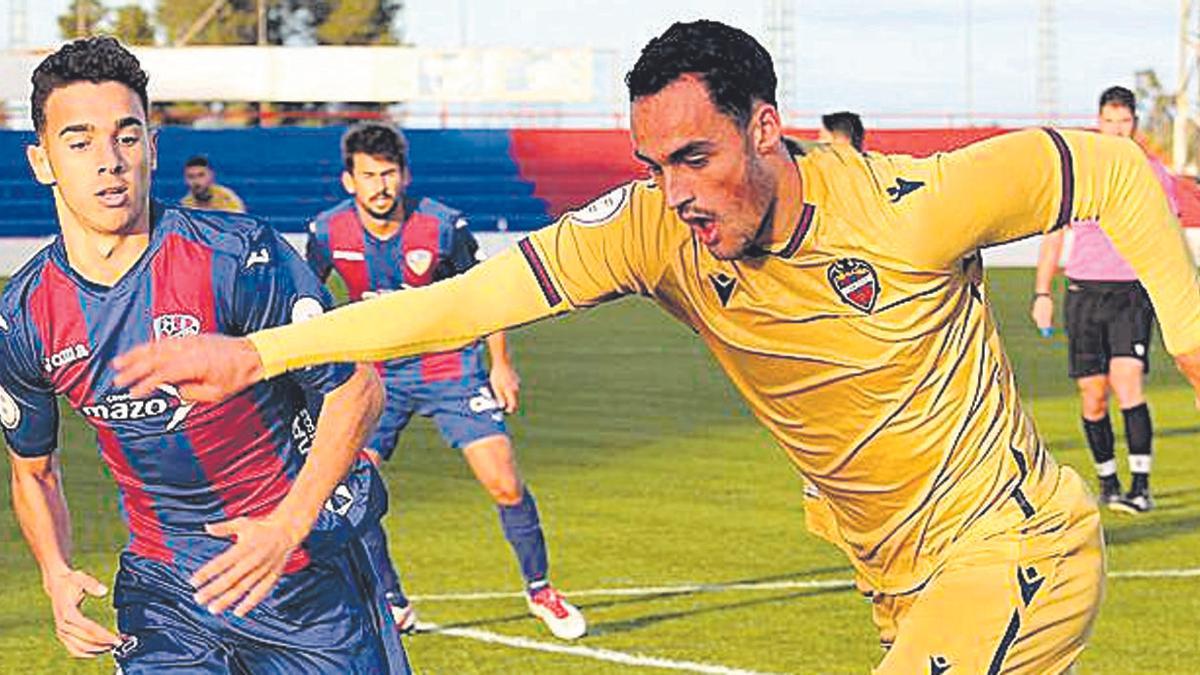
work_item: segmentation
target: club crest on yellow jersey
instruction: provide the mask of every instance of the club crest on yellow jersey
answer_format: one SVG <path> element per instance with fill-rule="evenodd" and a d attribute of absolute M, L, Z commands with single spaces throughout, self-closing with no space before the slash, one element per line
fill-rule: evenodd
<path fill-rule="evenodd" d="M 856 258 L 844 258 L 836 261 L 830 265 L 827 271 L 828 280 L 843 301 L 861 311 L 869 313 L 873 310 L 880 292 L 878 277 L 873 267 L 864 261 Z"/>

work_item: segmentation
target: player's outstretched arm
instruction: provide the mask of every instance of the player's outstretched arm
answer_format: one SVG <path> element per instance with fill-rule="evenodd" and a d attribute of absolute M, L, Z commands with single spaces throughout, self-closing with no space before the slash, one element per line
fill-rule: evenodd
<path fill-rule="evenodd" d="M 244 616 L 268 595 L 278 581 L 291 554 L 307 537 L 321 509 L 340 480 L 345 477 L 355 457 L 365 444 L 382 411 L 384 399 L 383 390 L 374 369 L 359 365 L 351 378 L 325 396 L 312 449 L 289 492 L 271 514 L 260 518 L 240 518 L 207 526 L 208 532 L 215 536 L 237 538 L 233 546 L 197 571 L 190 581 L 197 589 L 196 600 L 215 614 L 234 606 L 234 615 Z"/>
<path fill-rule="evenodd" d="M 1129 139 L 1081 131 L 1036 129 L 1007 134 L 940 157 L 933 177 L 936 196 L 920 204 L 927 232 L 922 233 L 931 261 L 950 266 L 968 251 L 1062 228 L 1074 220 L 1095 219 L 1121 255 L 1132 266 L 1151 297 L 1168 351 L 1178 357 L 1200 349 L 1200 281 L 1181 229 L 1161 185 L 1144 152 Z"/>
<path fill-rule="evenodd" d="M 134 396 L 153 391 L 160 384 L 175 384 L 189 400 L 216 401 L 261 379 L 319 363 L 368 362 L 461 348 L 481 337 L 630 293 L 651 294 L 666 264 L 662 252 L 666 209 L 659 191 L 636 182 L 622 187 L 579 211 L 581 222 L 571 214 L 465 273 L 437 283 L 352 304 L 304 322 L 255 332 L 247 340 L 193 337 L 143 345 L 116 359 L 117 386 L 129 386 Z"/>
<path fill-rule="evenodd" d="M 24 535 L 40 568 L 44 589 L 51 601 L 57 637 L 71 655 L 80 658 L 90 658 L 109 651 L 121 643 L 120 638 L 108 629 L 83 615 L 79 607 L 88 595 L 99 597 L 106 595 L 107 588 L 93 577 L 70 566 L 71 532 L 70 516 L 63 492 L 57 452 L 35 457 L 25 457 L 9 452 L 14 512 Z"/>
<path fill-rule="evenodd" d="M 195 401 L 219 401 L 258 381 L 292 369 L 328 362 L 371 362 L 419 353 L 451 350 L 465 346 L 479 337 L 566 310 L 549 306 L 527 264 L 512 250 L 486 261 L 465 274 L 426 287 L 405 290 L 345 306 L 309 320 L 254 333 L 248 339 L 209 335 L 153 342 L 138 347 L 114 360 L 117 386 L 130 386 L 134 397 L 153 390 L 162 383 L 175 384 L 185 399 Z"/>

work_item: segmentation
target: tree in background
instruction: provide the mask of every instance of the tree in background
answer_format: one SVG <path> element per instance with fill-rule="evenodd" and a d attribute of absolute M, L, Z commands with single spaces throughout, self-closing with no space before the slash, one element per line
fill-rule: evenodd
<path fill-rule="evenodd" d="M 109 32 L 125 44 L 138 46 L 145 45 L 153 45 L 155 41 L 155 29 L 151 22 L 150 14 L 140 6 L 135 4 L 129 4 L 117 8 L 111 18 Z"/>
<path fill-rule="evenodd" d="M 155 30 L 149 14 L 140 6 L 132 3 L 121 6 L 113 10 L 104 5 L 100 0 L 73 0 L 66 12 L 57 18 L 61 36 L 67 40 L 98 34 L 110 34 L 129 45 L 150 45 L 155 43 Z"/>
<path fill-rule="evenodd" d="M 103 0 L 72 0 L 70 7 L 58 20 L 61 34 L 66 39 L 101 33 L 111 34 L 128 45 L 153 45 L 158 37 L 166 45 L 252 45 L 258 43 L 259 0 L 157 0 L 153 16 L 132 0 L 114 10 L 106 6 Z M 396 21 L 404 8 L 404 0 L 265 0 L 265 41 L 271 45 L 398 45 L 401 41 Z M 211 115 L 209 105 L 203 102 L 162 102 L 155 104 L 153 113 L 157 122 L 187 124 Z M 298 114 L 328 109 L 326 103 L 278 103 L 271 106 L 275 123 L 325 123 L 320 117 Z M 258 104 L 232 103 L 222 109 L 221 117 L 227 124 L 242 111 L 253 117 L 249 110 Z M 342 104 L 351 112 L 375 113 L 381 109 L 377 104 Z"/>
<path fill-rule="evenodd" d="M 1172 159 L 1174 142 L 1174 126 L 1177 114 L 1175 94 L 1165 90 L 1155 71 L 1151 68 L 1135 72 L 1135 85 L 1134 89 L 1141 107 L 1139 114 L 1139 138 L 1145 141 L 1145 145 L 1161 160 L 1169 165 Z M 1200 142 L 1200 128 L 1191 120 L 1186 120 L 1186 136 L 1188 147 L 1197 147 Z M 1194 158 L 1191 163 L 1182 169 L 1185 174 L 1195 177 L 1198 173 Z"/>
<path fill-rule="evenodd" d="M 72 0 L 68 10 L 57 18 L 61 36 L 66 40 L 99 33 L 113 34 L 128 45 L 153 45 L 159 29 L 167 44 L 177 44 L 186 37 L 189 45 L 250 45 L 258 42 L 258 0 L 158 0 L 153 17 L 137 3 L 130 2 L 113 10 L 101 0 Z M 266 0 L 266 44 L 377 45 L 393 45 L 401 43 L 396 28 L 396 21 L 404 6 L 403 0 Z"/>
<path fill-rule="evenodd" d="M 57 20 L 61 36 L 67 40 L 88 36 L 96 33 L 108 12 L 100 0 L 72 0 L 66 12 L 59 16 Z"/>
<path fill-rule="evenodd" d="M 236 45 L 255 44 L 257 40 L 257 0 L 223 0 L 213 15 L 187 40 L 190 45 Z M 155 22 L 163 29 L 167 44 L 176 44 L 192 30 L 214 4 L 214 0 L 158 0 L 155 11 Z M 279 3 L 269 3 L 273 6 L 268 11 L 268 43 L 278 44 L 278 10 L 273 7 Z M 270 35 L 274 23 L 276 36 Z"/>
<path fill-rule="evenodd" d="M 1135 90 L 1140 106 L 1138 130 L 1146 139 L 1151 147 L 1159 154 L 1169 153 L 1172 145 L 1175 107 L 1173 94 L 1164 91 L 1161 82 L 1153 68 L 1135 72 Z"/>
<path fill-rule="evenodd" d="M 308 6 L 313 18 L 317 44 L 340 45 L 394 45 L 400 43 L 394 29 L 397 14 L 403 9 L 403 0 L 309 0 L 295 3 Z"/>

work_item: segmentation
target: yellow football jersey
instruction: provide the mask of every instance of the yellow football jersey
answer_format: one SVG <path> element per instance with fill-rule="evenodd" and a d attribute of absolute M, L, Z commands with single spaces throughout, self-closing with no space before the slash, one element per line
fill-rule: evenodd
<path fill-rule="evenodd" d="M 979 249 L 1057 228 L 1079 218 L 1095 217 L 1149 290 L 1171 353 L 1200 348 L 1200 286 L 1176 219 L 1142 151 L 1131 141 L 1084 132 L 1027 129 L 926 159 L 818 149 L 796 159 L 803 181 L 802 217 L 761 255 L 732 262 L 714 259 L 649 181 L 626 184 L 457 278 L 337 310 L 313 321 L 252 335 L 268 374 L 327 361 L 381 359 L 460 346 L 481 335 L 635 292 L 650 298 L 700 335 L 753 411 L 830 505 L 842 545 L 865 581 L 879 593 L 904 593 L 917 587 L 944 563 L 956 545 L 1013 528 L 1052 495 L 1060 475 L 1018 399 L 1012 372 L 986 304 L 961 263 Z"/>
<path fill-rule="evenodd" d="M 179 201 L 181 205 L 187 208 L 245 213 L 245 206 L 239 196 L 231 189 L 215 183 L 210 190 L 210 198 L 202 202 L 196 199 L 194 195 L 190 192 Z"/>

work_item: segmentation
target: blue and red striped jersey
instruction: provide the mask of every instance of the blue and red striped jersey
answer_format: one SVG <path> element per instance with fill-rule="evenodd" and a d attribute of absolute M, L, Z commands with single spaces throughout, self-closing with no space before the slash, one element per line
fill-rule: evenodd
<path fill-rule="evenodd" d="M 207 332 L 240 335 L 318 314 L 331 304 L 328 293 L 296 253 L 276 232 L 251 217 L 219 212 L 189 210 L 151 202 L 153 231 L 147 252 L 118 282 L 108 288 L 88 281 L 71 268 L 61 236 L 43 249 L 13 277 L 0 299 L 0 423 L 11 451 L 26 458 L 46 455 L 57 448 L 58 422 L 56 396 L 62 396 L 95 430 L 101 456 L 119 488 L 121 510 L 130 531 L 129 551 L 189 569 L 210 559 L 230 544 L 205 534 L 203 525 L 241 516 L 260 516 L 271 512 L 289 490 L 316 430 L 310 403 L 344 383 L 354 371 L 348 363 L 311 368 L 258 384 L 217 405 L 185 402 L 171 386 L 164 386 L 151 397 L 136 399 L 113 384 L 112 358 L 143 342 Z M 307 564 L 307 552 L 299 548 L 287 567 L 291 572 Z"/>
<path fill-rule="evenodd" d="M 407 216 L 396 234 L 386 239 L 378 238 L 363 226 L 353 199 L 348 199 L 321 213 L 310 223 L 306 252 L 308 264 L 318 277 L 325 281 L 335 269 L 345 283 L 352 302 L 407 288 L 425 286 L 466 271 L 475 265 L 481 257 L 475 240 L 462 213 L 432 199 L 409 197 L 402 205 Z M 481 350 L 477 343 L 462 350 L 394 360 L 387 363 L 387 367 L 416 382 L 434 382 L 459 379 L 479 367 Z"/>

